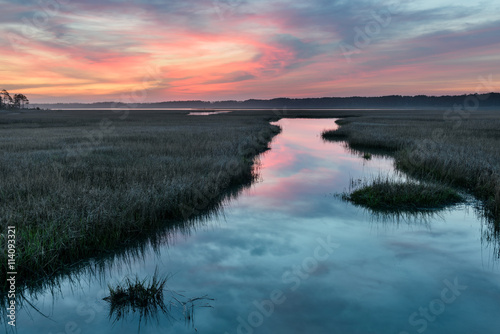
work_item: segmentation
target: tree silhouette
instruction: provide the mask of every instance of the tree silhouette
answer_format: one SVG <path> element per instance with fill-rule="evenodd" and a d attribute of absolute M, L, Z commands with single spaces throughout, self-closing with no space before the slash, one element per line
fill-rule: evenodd
<path fill-rule="evenodd" d="M 8 107 L 13 104 L 13 100 L 9 93 L 4 89 L 0 92 L 0 97 L 3 101 L 3 104 L 7 107 Z"/>
<path fill-rule="evenodd" d="M 15 108 L 24 108 L 25 103 L 28 104 L 29 104 L 29 100 L 27 98 L 24 94 L 15 94 L 13 99 Z"/>

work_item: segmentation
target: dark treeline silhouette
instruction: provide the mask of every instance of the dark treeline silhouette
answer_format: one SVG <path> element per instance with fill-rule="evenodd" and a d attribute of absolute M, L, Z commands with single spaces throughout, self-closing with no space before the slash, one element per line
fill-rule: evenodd
<path fill-rule="evenodd" d="M 3 89 L 0 93 L 0 109 L 24 109 L 25 105 L 30 103 L 27 97 L 23 94 L 14 94 L 12 97 L 10 94 L 7 90 Z"/>
<path fill-rule="evenodd" d="M 115 102 L 79 103 L 35 104 L 37 106 L 47 108 L 56 108 L 60 109 L 69 108 L 170 108 L 239 108 L 243 109 L 250 108 L 281 108 L 312 109 L 343 108 L 349 109 L 358 108 L 367 108 L 371 109 L 386 108 L 457 108 L 461 107 L 470 110 L 478 108 L 500 107 L 500 93 L 489 93 L 487 94 L 477 94 L 446 96 L 429 96 L 425 95 L 409 96 L 394 95 L 377 97 L 334 97 L 312 98 L 277 98 L 268 100 L 256 99 L 251 99 L 243 101 L 232 100 L 211 102 L 198 100 L 186 101 L 174 101 L 151 103 L 144 103 L 130 104 Z"/>

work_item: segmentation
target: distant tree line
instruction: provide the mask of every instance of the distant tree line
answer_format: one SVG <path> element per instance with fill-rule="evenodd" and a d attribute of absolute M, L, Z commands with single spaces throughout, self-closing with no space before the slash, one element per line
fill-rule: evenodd
<path fill-rule="evenodd" d="M 3 89 L 0 93 L 0 109 L 24 109 L 25 105 L 29 104 L 29 101 L 27 97 L 23 94 L 14 94 L 12 97 L 10 94 L 7 90 Z"/>
<path fill-rule="evenodd" d="M 207 101 L 194 100 L 190 101 L 174 101 L 151 103 L 140 103 L 132 105 L 116 102 L 78 103 L 39 104 L 38 107 L 53 108 L 125 108 L 129 107 L 140 108 L 252 108 L 292 108 L 303 109 L 344 108 L 348 109 L 357 108 L 366 108 L 370 109 L 383 108 L 403 108 L 407 109 L 416 108 L 453 108 L 456 106 L 462 106 L 472 108 L 485 108 L 500 107 L 500 93 L 490 93 L 486 94 L 473 94 L 449 96 L 429 96 L 425 95 L 409 96 L 394 95 L 375 97 L 334 97 L 312 98 L 277 98 L 268 100 L 252 99 L 241 101 L 232 100 L 211 102 Z"/>

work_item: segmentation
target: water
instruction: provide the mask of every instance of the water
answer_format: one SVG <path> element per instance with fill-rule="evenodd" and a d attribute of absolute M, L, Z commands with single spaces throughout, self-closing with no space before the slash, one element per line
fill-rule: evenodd
<path fill-rule="evenodd" d="M 211 111 L 209 112 L 191 112 L 187 115 L 190 116 L 206 116 L 220 114 L 233 112 L 231 111 Z"/>
<path fill-rule="evenodd" d="M 58 291 L 47 291 L 29 299 L 47 318 L 27 305 L 18 312 L 17 333 L 138 333 L 140 316 L 133 313 L 114 323 L 108 318 L 109 306 L 102 298 L 106 295 L 107 285 L 121 281 L 123 277 L 138 274 L 140 278 L 152 274 L 157 267 L 161 272 L 174 274 L 168 284 L 169 289 L 182 293 L 187 298 L 207 295 L 216 300 L 208 302 L 212 308 L 196 307 L 193 318 L 186 321 L 180 309 L 174 307 L 170 318 L 160 314 L 158 321 L 141 322 L 140 333 L 343 333 L 497 333 L 499 324 L 500 274 L 493 246 L 482 241 L 487 226 L 483 226 L 472 208 L 463 206 L 423 219 L 394 220 L 389 217 L 375 217 L 362 209 L 341 201 L 332 195 L 348 187 L 350 179 L 373 175 L 393 173 L 392 159 L 374 156 L 369 162 L 347 151 L 341 143 L 324 143 L 319 136 L 323 129 L 337 127 L 332 120 L 280 120 L 284 131 L 272 142 L 272 149 L 261 157 L 260 181 L 226 206 L 222 214 L 199 224 L 188 233 L 178 232 L 156 252 L 149 250 L 141 257 L 117 262 L 100 275 L 84 274 L 76 281 L 63 280 Z"/>
<path fill-rule="evenodd" d="M 106 107 L 100 108 L 99 107 L 95 108 L 84 107 L 78 108 L 50 108 L 50 110 L 56 110 L 77 111 L 110 111 L 129 110 L 133 110 L 137 111 L 144 110 L 168 111 L 184 111 L 199 110 L 199 108 L 131 108 L 124 106 L 125 107 L 105 108 Z"/>

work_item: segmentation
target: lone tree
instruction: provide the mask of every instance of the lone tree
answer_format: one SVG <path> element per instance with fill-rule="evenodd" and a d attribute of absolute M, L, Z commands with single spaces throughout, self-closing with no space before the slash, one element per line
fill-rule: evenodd
<path fill-rule="evenodd" d="M 27 98 L 24 94 L 15 94 L 13 99 L 15 108 L 23 108 L 24 110 L 24 105 L 27 104 L 29 104 L 29 100 Z"/>

